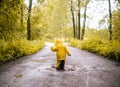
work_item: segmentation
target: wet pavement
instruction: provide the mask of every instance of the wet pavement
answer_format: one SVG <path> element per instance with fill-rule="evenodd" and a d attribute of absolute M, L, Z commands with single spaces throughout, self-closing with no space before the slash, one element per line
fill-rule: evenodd
<path fill-rule="evenodd" d="M 34 54 L 29 56 L 25 56 L 21 58 L 16 61 L 13 61 L 9 63 L 4 64 L 0 66 L 0 87 L 120 87 L 120 64 L 117 63 L 103 58 L 104 57 L 99 56 L 95 54 L 91 53 L 71 47 L 68 47 L 72 55 L 73 56 L 67 56 L 65 67 L 65 71 L 59 71 L 55 70 L 55 68 L 56 58 L 55 53 L 50 50 L 50 45 L 52 44 L 46 44 L 46 46 L 40 51 Z"/>

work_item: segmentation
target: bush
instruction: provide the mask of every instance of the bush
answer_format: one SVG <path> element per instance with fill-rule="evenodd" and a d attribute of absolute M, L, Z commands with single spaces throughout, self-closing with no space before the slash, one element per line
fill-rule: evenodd
<path fill-rule="evenodd" d="M 116 41 L 109 41 L 101 39 L 97 39 L 93 38 L 95 39 L 90 39 L 83 41 L 77 40 L 73 39 L 75 40 L 72 39 L 70 43 L 73 45 L 71 46 L 74 46 L 84 50 L 88 50 L 88 51 L 96 53 L 101 55 L 107 58 L 114 59 L 120 61 L 120 42 Z"/>
<path fill-rule="evenodd" d="M 19 40 L 14 40 L 10 42 L 1 41 L 0 48 L 0 61 L 2 62 L 6 62 L 12 60 L 14 60 L 22 56 L 31 54 L 37 51 L 43 47 L 44 46 L 44 42 L 42 41 L 33 41 L 21 40 L 17 41 Z"/>
<path fill-rule="evenodd" d="M 70 41 L 70 45 L 74 47 L 80 47 L 78 46 L 80 42 L 80 40 L 76 39 L 71 39 Z"/>

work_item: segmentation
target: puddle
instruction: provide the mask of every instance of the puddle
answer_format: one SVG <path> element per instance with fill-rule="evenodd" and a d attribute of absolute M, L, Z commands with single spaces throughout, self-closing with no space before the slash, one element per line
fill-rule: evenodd
<path fill-rule="evenodd" d="M 97 71 L 95 70 L 100 71 L 110 73 L 110 70 L 106 68 L 101 68 L 91 67 L 85 66 L 87 67 L 83 66 L 85 67 L 82 66 L 72 65 L 66 65 L 65 68 L 65 70 L 63 71 L 67 72 L 65 71 L 70 72 L 82 72 L 80 71 L 85 72 L 86 72 Z M 43 66 L 39 66 L 37 69 L 39 70 L 37 71 L 56 71 L 56 69 L 55 65 L 46 65 L 48 66 L 44 65 Z M 60 69 L 60 71 L 61 71 L 61 70 Z"/>
<path fill-rule="evenodd" d="M 115 66 L 120 67 L 120 64 L 115 64 Z"/>
<path fill-rule="evenodd" d="M 41 70 L 45 71 L 43 70 L 50 71 L 56 71 L 56 69 L 55 65 L 49 65 L 51 66 L 47 65 L 49 66 L 40 66 L 38 67 L 38 71 L 43 71 Z M 65 67 L 65 71 L 81 71 L 82 68 L 79 66 L 70 65 L 66 65 Z"/>
<path fill-rule="evenodd" d="M 14 77 L 19 78 L 23 76 L 20 74 L 14 74 Z"/>
<path fill-rule="evenodd" d="M 66 65 L 65 68 L 65 70 L 70 71 L 80 71 L 81 69 L 81 67 L 80 66 L 72 65 Z"/>
<path fill-rule="evenodd" d="M 35 59 L 37 60 L 32 60 L 32 62 L 45 63 L 52 63 L 52 62 L 57 60 L 52 59 L 41 59 L 43 60 Z"/>
<path fill-rule="evenodd" d="M 47 54 L 46 55 L 42 55 L 39 57 L 48 57 L 50 55 Z"/>
<path fill-rule="evenodd" d="M 39 72 L 40 71 L 45 71 L 43 70 L 50 71 L 54 71 L 56 69 L 51 66 L 41 66 L 37 68 Z"/>
<path fill-rule="evenodd" d="M 34 62 L 44 62 L 46 60 L 31 60 Z"/>

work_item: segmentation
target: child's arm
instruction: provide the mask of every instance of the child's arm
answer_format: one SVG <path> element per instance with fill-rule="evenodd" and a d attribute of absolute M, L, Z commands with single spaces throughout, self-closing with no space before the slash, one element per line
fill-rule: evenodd
<path fill-rule="evenodd" d="M 71 56 L 71 54 L 68 50 L 66 47 L 66 49 L 67 55 Z"/>
<path fill-rule="evenodd" d="M 56 46 L 51 46 L 51 50 L 53 51 L 57 51 L 57 50 Z"/>

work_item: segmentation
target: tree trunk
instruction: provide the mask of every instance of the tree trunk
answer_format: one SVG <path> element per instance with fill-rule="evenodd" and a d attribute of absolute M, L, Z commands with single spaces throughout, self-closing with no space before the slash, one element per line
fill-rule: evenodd
<path fill-rule="evenodd" d="M 112 18 L 111 8 L 111 4 L 110 0 L 108 0 L 109 4 L 109 19 L 110 21 L 108 29 L 109 31 L 109 36 L 110 34 L 109 39 L 112 40 L 112 22 L 111 24 Z"/>
<path fill-rule="evenodd" d="M 72 6 L 73 1 L 71 0 L 71 12 L 72 16 L 73 28 L 73 35 L 75 39 L 75 20 L 73 8 L 73 4 Z"/>
<path fill-rule="evenodd" d="M 32 2 L 32 0 L 29 0 L 29 5 L 28 14 L 27 27 L 27 40 L 31 40 L 31 26 L 30 22 L 31 14 Z"/>
<path fill-rule="evenodd" d="M 78 39 L 80 39 L 80 26 L 81 28 L 80 19 L 80 0 L 78 0 Z"/>
<path fill-rule="evenodd" d="M 120 0 L 117 1 L 120 3 Z"/>
<path fill-rule="evenodd" d="M 0 4 L 2 1 L 3 0 L 0 0 Z"/>
<path fill-rule="evenodd" d="M 21 26 L 23 29 L 23 2 L 21 2 L 21 9 L 20 7 L 21 11 L 21 20 L 20 18 L 21 22 Z"/>
<path fill-rule="evenodd" d="M 77 20 L 78 19 L 78 15 L 76 14 L 76 29 L 75 29 L 75 37 L 78 38 L 78 26 L 77 23 L 78 23 L 78 20 Z M 77 12 L 76 12 L 77 13 Z"/>
<path fill-rule="evenodd" d="M 85 29 L 86 25 L 86 17 L 87 5 L 85 5 L 84 15 L 84 19 L 82 31 L 81 40 L 84 40 Z"/>

